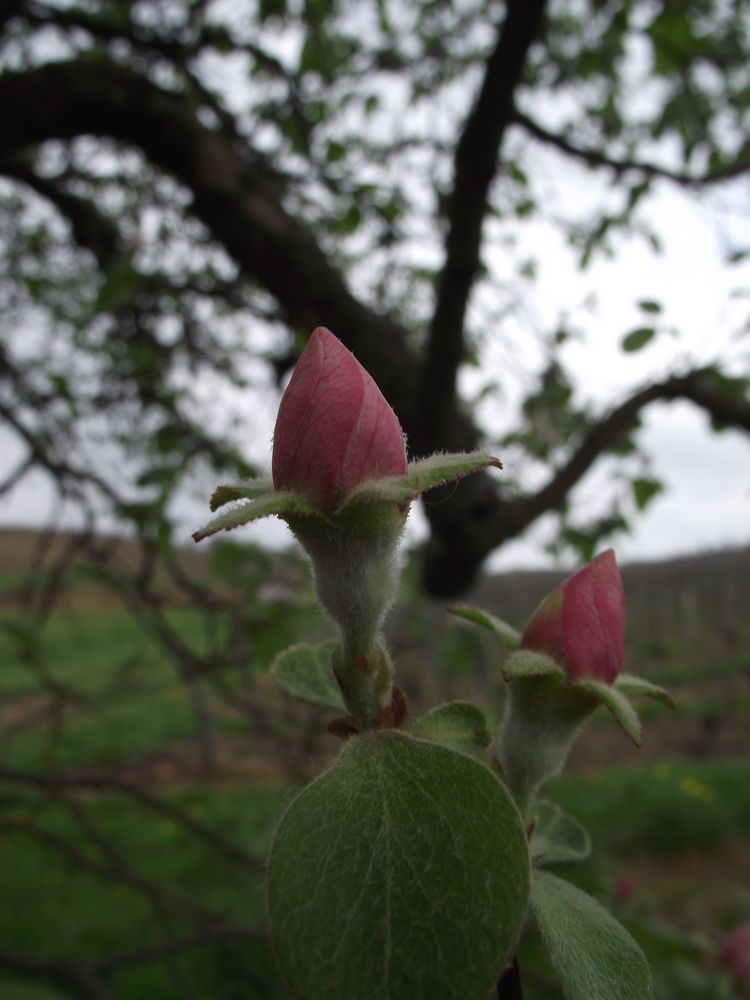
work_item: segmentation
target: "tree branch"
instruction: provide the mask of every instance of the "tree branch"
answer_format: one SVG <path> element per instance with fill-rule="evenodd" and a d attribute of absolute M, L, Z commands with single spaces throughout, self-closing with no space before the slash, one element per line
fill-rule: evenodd
<path fill-rule="evenodd" d="M 469 298 L 479 269 L 482 228 L 487 209 L 490 187 L 496 172 L 500 149 L 507 128 L 513 119 L 514 94 L 522 75 L 529 48 L 538 34 L 547 0 L 510 0 L 497 43 L 486 64 L 484 78 L 475 103 L 467 119 L 455 152 L 453 188 L 448 212 L 445 262 L 441 271 L 420 386 L 420 431 L 417 441 L 417 450 L 424 453 L 440 448 L 454 448 L 461 445 L 455 438 L 457 400 L 456 375 L 464 353 L 464 325 Z"/>
<path fill-rule="evenodd" d="M 174 176 L 192 192 L 194 212 L 249 275 L 276 297 L 290 326 L 309 330 L 322 322 L 331 326 L 371 372 L 398 413 L 416 447 L 472 447 L 478 438 L 470 419 L 456 412 L 455 375 L 461 352 L 463 320 L 476 265 L 486 196 L 503 132 L 512 117 L 512 90 L 533 34 L 530 9 L 541 15 L 542 0 L 531 6 L 513 0 L 495 55 L 507 51 L 508 66 L 489 65 L 483 88 L 465 130 L 456 159 L 456 178 L 447 255 L 427 362 L 422 370 L 424 403 L 436 422 L 428 431 L 419 416 L 418 366 L 401 327 L 356 300 L 309 230 L 286 213 L 274 177 L 261 161 L 225 135 L 199 123 L 190 101 L 107 59 L 56 63 L 0 77 L 0 155 L 13 154 L 50 138 L 69 139 L 85 134 L 107 136 L 140 147 L 151 162 Z M 467 588 L 487 554 L 548 511 L 561 507 L 567 492 L 630 423 L 639 409 L 655 399 L 689 398 L 723 423 L 748 429 L 747 401 L 730 399 L 713 384 L 706 370 L 661 382 L 637 394 L 593 429 L 565 465 L 539 493 L 527 498 L 503 499 L 489 474 L 478 475 L 450 490 L 428 496 L 425 508 L 433 531 L 424 572 L 433 593 L 456 594 Z M 503 81 L 511 106 L 497 115 L 498 85 Z M 70 472 L 45 458 L 45 463 L 56 476 Z M 463 210 L 473 217 L 466 224 L 459 218 Z M 471 188 L 478 177 L 480 198 Z M 512 40 L 522 48 L 506 51 Z M 36 443 L 24 434 L 33 451 Z M 492 134 L 482 132 L 486 121 Z"/>
<path fill-rule="evenodd" d="M 75 1000 L 82 998 L 89 1000 L 113 1000 L 113 994 L 98 981 L 94 972 L 88 963 L 71 961 L 58 958 L 45 958 L 13 952 L 4 949 L 0 951 L 0 968 L 4 968 L 18 975 L 33 979 L 52 983 Z"/>
<path fill-rule="evenodd" d="M 555 147 L 564 153 L 592 167 L 610 168 L 617 176 L 631 172 L 639 173 L 645 176 L 666 179 L 685 187 L 697 188 L 729 180 L 750 171 L 750 141 L 746 142 L 733 161 L 721 167 L 701 175 L 666 168 L 650 162 L 633 159 L 610 156 L 599 148 L 579 145 L 563 134 L 554 132 L 544 127 L 523 112 L 515 110 L 514 122 L 539 141 Z"/>
<path fill-rule="evenodd" d="M 552 476 L 546 485 L 532 495 L 510 499 L 500 497 L 487 478 L 477 483 L 478 477 L 473 477 L 473 491 L 456 491 L 449 519 L 444 514 L 446 505 L 437 502 L 431 509 L 431 522 L 437 526 L 427 548 L 427 578 L 440 583 L 433 591 L 440 596 L 451 596 L 468 589 L 484 558 L 493 550 L 521 533 L 543 514 L 561 509 L 569 493 L 602 455 L 613 448 L 632 427 L 640 412 L 652 402 L 684 399 L 693 402 L 720 424 L 750 433 L 750 401 L 745 394 L 728 392 L 716 368 L 699 369 L 655 383 L 636 392 L 596 423 L 575 447 L 567 460 Z M 434 562 L 442 571 L 431 571 L 430 564 Z"/>
<path fill-rule="evenodd" d="M 641 410 L 651 403 L 659 400 L 672 401 L 682 398 L 694 402 L 722 424 L 750 432 L 750 402 L 723 394 L 716 384 L 716 370 L 709 368 L 695 370 L 683 376 L 675 376 L 646 387 L 627 399 L 591 428 L 581 441 L 568 460 L 536 494 L 524 500 L 510 502 L 520 514 L 519 522 L 523 528 L 542 514 L 560 508 L 572 488 L 588 471 L 599 457 L 617 444 L 632 426 Z"/>
<path fill-rule="evenodd" d="M 257 872 L 262 870 L 263 862 L 257 857 L 225 837 L 212 827 L 195 818 L 177 805 L 135 783 L 111 777 L 91 775 L 49 775 L 36 772 L 0 767 L 0 780 L 16 785 L 32 787 L 42 792 L 55 793 L 76 790 L 123 794 L 129 796 L 143 805 L 165 817 L 200 839 L 226 858 L 229 863 Z"/>
<path fill-rule="evenodd" d="M 120 235 L 114 224 L 99 211 L 93 202 L 70 193 L 54 180 L 35 173 L 27 156 L 0 157 L 0 174 L 23 183 L 52 204 L 68 220 L 76 243 L 94 254 L 99 265 L 106 270 L 122 250 Z"/>
<path fill-rule="evenodd" d="M 103 57 L 95 62 L 75 61 L 52 63 L 28 71 L 5 73 L 0 79 L 0 154 L 12 154 L 49 139 L 70 139 L 87 134 L 106 136 L 139 147 L 150 161 L 183 183 L 192 193 L 194 212 L 249 277 L 254 278 L 279 301 L 288 325 L 308 331 L 321 323 L 329 324 L 372 373 L 408 428 L 413 423 L 416 368 L 414 356 L 405 344 L 405 332 L 388 319 L 367 308 L 352 295 L 340 273 L 330 263 L 309 229 L 292 218 L 283 207 L 277 180 L 259 157 L 241 147 L 233 138 L 202 125 L 189 98 L 163 89 L 139 74 Z"/>

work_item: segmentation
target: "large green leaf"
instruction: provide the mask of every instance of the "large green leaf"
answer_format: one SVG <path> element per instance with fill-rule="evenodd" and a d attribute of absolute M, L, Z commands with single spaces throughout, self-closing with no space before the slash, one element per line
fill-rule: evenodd
<path fill-rule="evenodd" d="M 379 731 L 352 738 L 333 767 L 298 796 L 282 818 L 269 861 L 269 900 L 274 948 L 292 992 L 306 1000 L 386 1000 L 449 997 L 453 1000 L 484 1000 L 515 946 L 527 908 L 529 873 L 527 842 L 521 819 L 503 786 L 487 768 L 464 754 L 393 731 Z"/>
<path fill-rule="evenodd" d="M 531 904 L 549 958 L 560 978 L 567 1000 L 649 1000 L 653 995 L 651 973 L 643 952 L 623 926 L 597 902 L 575 886 L 544 871 L 533 871 L 532 876 Z"/>
<path fill-rule="evenodd" d="M 330 641 L 315 645 L 302 644 L 290 647 L 277 655 L 271 666 L 271 672 L 277 682 L 287 691 L 295 696 L 312 703 L 340 709 L 345 708 L 341 692 L 333 672 L 331 657 L 335 642 Z"/>

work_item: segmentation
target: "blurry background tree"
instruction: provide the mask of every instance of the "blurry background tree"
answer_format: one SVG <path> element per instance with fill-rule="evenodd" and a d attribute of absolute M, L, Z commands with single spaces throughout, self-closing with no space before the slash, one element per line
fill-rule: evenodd
<path fill-rule="evenodd" d="M 264 939 L 258 870 L 283 792 L 171 787 L 176 780 L 220 773 L 228 751 L 244 781 L 279 759 L 278 781 L 303 780 L 319 747 L 320 722 L 282 700 L 261 674 L 279 648 L 319 628 L 296 562 L 228 542 L 206 563 L 180 552 L 195 512 L 219 479 L 250 475 L 266 461 L 277 389 L 315 325 L 328 325 L 375 377 L 407 430 L 411 455 L 481 446 L 501 454 L 506 472 L 472 478 L 425 507 L 430 533 L 420 573 L 430 592 L 447 597 L 468 588 L 486 556 L 549 513 L 558 517 L 558 542 L 585 555 L 647 505 L 662 487 L 642 453 L 638 421 L 651 403 L 687 399 L 720 427 L 750 430 L 750 385 L 741 353 L 698 359 L 675 353 L 673 366 L 601 408 L 587 401 L 565 350 L 577 333 L 569 316 L 540 324 L 533 316 L 539 240 L 525 237 L 542 222 L 582 269 L 638 239 L 660 248 L 650 209 L 666 184 L 699 197 L 723 184 L 745 184 L 750 165 L 750 16 L 740 0 L 528 0 L 401 3 L 396 0 L 2 0 L 0 21 L 0 430 L 19 462 L 0 471 L 0 498 L 42 473 L 82 530 L 69 535 L 40 534 L 31 566 L 0 624 L 6 714 L 0 718 L 1 835 L 19 845 L 4 858 L 0 967 L 71 996 L 272 996 L 276 987 Z M 441 663 L 488 664 L 476 642 L 409 613 L 401 657 Z M 640 323 L 605 332 L 629 354 L 650 347 L 669 330 L 658 297 L 632 289 Z M 714 846 L 726 830 L 748 829 L 739 769 L 714 774 L 729 804 L 712 825 L 684 824 Z M 714 574 L 723 642 L 736 649 L 745 564 Z M 700 809 L 708 792 L 689 771 L 653 788 L 653 830 L 674 830 L 685 778 Z M 601 491 L 593 517 L 582 518 L 569 498 L 593 465 L 615 455 L 620 473 Z M 510 363 L 469 400 L 459 394 L 459 379 L 499 342 Z M 684 630 L 685 648 L 700 649 L 692 590 L 679 591 L 669 629 Z M 696 707 L 697 741 L 747 740 Z M 6 537 L 0 570 L 15 588 L 20 562 Z M 667 657 L 664 629 L 655 622 L 648 638 L 654 657 Z M 657 579 L 642 601 L 650 617 L 664 588 Z M 485 419 L 493 392 L 502 411 L 502 430 Z M 197 733 L 194 761 L 172 752 Z M 136 539 L 130 546 L 101 538 L 115 529 Z M 447 671 L 413 672 L 423 686 L 437 681 Z M 632 800 L 626 782 L 613 788 L 613 803 Z M 235 891 L 239 871 L 249 886 L 247 897 Z M 743 246 L 728 251 L 742 267 Z M 80 616 L 63 623 L 59 607 Z"/>
<path fill-rule="evenodd" d="M 37 466 L 52 476 L 61 494 L 167 542 L 175 499 L 204 468 L 249 473 L 251 419 L 231 432 L 229 386 L 246 388 L 287 371 L 312 327 L 324 323 L 349 345 L 382 386 L 407 431 L 412 455 L 485 443 L 502 451 L 510 473 L 499 481 L 479 476 L 427 510 L 431 532 L 425 574 L 428 589 L 445 595 L 466 589 L 486 555 L 550 511 L 560 512 L 562 539 L 588 552 L 659 491 L 659 482 L 632 461 L 640 412 L 656 400 L 690 399 L 720 426 L 750 427 L 749 385 L 727 358 L 694 368 L 686 364 L 625 396 L 605 413 L 583 404 L 560 352 L 569 333 L 563 325 L 540 332 L 522 320 L 533 292 L 535 262 L 516 235 L 541 216 L 557 224 L 583 268 L 596 254 L 613 253 L 623 232 L 659 242 L 649 223 L 649 198 L 658 180 L 698 191 L 740 176 L 750 169 L 750 23 L 742 3 L 690 2 L 359 3 L 309 2 L 55 2 L 6 0 L 1 17 L 0 150 L 3 274 L 2 417 L 24 444 L 24 457 L 2 485 L 4 491 Z M 456 390 L 460 366 L 480 360 L 488 332 L 502 337 L 502 323 L 515 337 L 544 343 L 534 382 L 520 394 L 516 426 L 499 441 L 491 428 L 480 428 Z M 599 458 L 630 452 L 628 500 L 619 482 L 589 525 L 571 524 L 565 511 L 568 494 Z M 551 146 L 566 161 L 602 177 L 584 216 L 547 203 L 536 161 Z M 626 352 L 642 348 L 660 332 L 659 301 L 641 300 L 643 322 L 622 341 Z M 511 470 L 537 468 L 540 488 L 528 492 Z"/>

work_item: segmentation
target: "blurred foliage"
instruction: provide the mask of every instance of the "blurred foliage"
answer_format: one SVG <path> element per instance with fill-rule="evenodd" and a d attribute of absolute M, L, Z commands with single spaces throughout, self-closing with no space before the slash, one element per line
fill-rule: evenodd
<path fill-rule="evenodd" d="M 251 474 L 261 450 L 245 448 L 249 417 L 237 389 L 272 409 L 273 378 L 286 372 L 307 330 L 293 319 L 292 295 L 317 295 L 315 275 L 301 268 L 281 290 L 229 241 L 218 219 L 226 210 L 195 196 L 188 173 L 164 169 L 172 139 L 158 129 L 144 142 L 135 123 L 119 123 L 116 139 L 101 124 L 94 135 L 73 95 L 63 136 L 43 123 L 37 143 L 25 141 L 14 118 L 0 145 L 0 315 L 0 371 L 5 389 L 0 414 L 22 456 L 1 489 L 40 468 L 90 522 L 102 515 L 167 547 L 173 542 L 175 506 L 194 484 Z M 27 75 L 55 59 L 75 81 L 77 69 L 103 73 L 137 109 L 139 78 L 153 85 L 146 111 L 159 99 L 195 134 L 195 160 L 211 155 L 202 145 L 219 136 L 230 141 L 237 162 L 206 162 L 202 167 L 244 212 L 237 170 L 248 170 L 271 211 L 286 211 L 327 254 L 360 301 L 398 323 L 417 364 L 427 342 L 451 197 L 454 157 L 478 74 L 490 56 L 506 4 L 427 2 L 247 2 L 231 14 L 220 1 L 65 4 L 13 0 L 1 15 L 0 58 L 7 82 L 6 106 Z M 562 318 L 554 331 L 539 330 L 529 316 L 538 267 L 524 234 L 543 224 L 554 226 L 586 266 L 596 255 L 617 253 L 631 234 L 659 244 L 648 212 L 654 186 L 664 181 L 695 190 L 743 175 L 750 163 L 750 27 L 744 6 L 708 0 L 674 1 L 548 3 L 538 45 L 531 46 L 515 94 L 486 210 L 485 250 L 463 336 L 463 358 L 480 362 L 491 338 L 526 368 L 525 385 L 502 387 L 510 405 L 503 437 L 511 492 L 543 470 L 560 470 L 602 417 L 587 401 L 563 354 L 571 323 Z M 613 501 L 604 495 L 595 525 L 562 529 L 558 542 L 586 557 L 593 540 L 621 531 L 655 494 L 636 487 Z M 597 454 L 620 454 L 623 478 L 643 479 L 635 411 L 621 428 L 597 444 Z M 637 296 L 633 299 L 646 321 L 621 335 L 625 352 L 644 349 L 660 330 L 661 302 Z M 717 358 L 712 389 L 744 412 L 749 390 L 728 359 Z M 586 208 L 566 207 L 548 186 L 551 167 L 559 190 L 592 179 Z M 548 501 L 548 510 L 564 508 L 569 485 Z M 739 261 L 744 247 L 732 246 L 728 256 Z M 727 425 L 712 406 L 715 426 Z"/>

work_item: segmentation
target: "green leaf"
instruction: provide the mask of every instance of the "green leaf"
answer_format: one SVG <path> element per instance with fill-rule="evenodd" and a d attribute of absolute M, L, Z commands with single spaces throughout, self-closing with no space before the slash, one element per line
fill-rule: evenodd
<path fill-rule="evenodd" d="M 480 452 L 450 453 L 433 455 L 428 458 L 409 463 L 406 476 L 386 477 L 366 482 L 354 490 L 342 504 L 342 509 L 354 502 L 391 502 L 401 506 L 407 504 L 422 493 L 434 488 L 460 479 L 489 467 L 502 468 L 502 464 L 498 459 Z"/>
<path fill-rule="evenodd" d="M 488 612 L 476 607 L 468 605 L 454 605 L 448 608 L 448 612 L 487 629 L 497 636 L 508 649 L 516 649 L 520 646 L 521 638 L 521 633 L 511 625 Z"/>
<path fill-rule="evenodd" d="M 638 510 L 644 510 L 651 500 L 663 491 L 664 487 L 662 483 L 655 479 L 647 477 L 640 477 L 632 481 L 631 486 L 633 493 L 634 500 Z"/>
<path fill-rule="evenodd" d="M 231 530 L 261 518 L 274 515 L 284 517 L 289 515 L 312 518 L 322 521 L 328 521 L 319 510 L 297 494 L 274 491 L 259 496 L 218 516 L 193 534 L 193 541 L 198 542 L 223 530 Z"/>
<path fill-rule="evenodd" d="M 102 311 L 115 310 L 130 303 L 139 289 L 143 279 L 133 265 L 132 261 L 129 257 L 121 256 L 116 258 L 105 274 L 104 280 L 98 291 L 94 306 L 95 311 Z"/>
<path fill-rule="evenodd" d="M 565 678 L 565 671 L 552 658 L 544 654 L 529 650 L 518 650 L 510 655 L 502 666 L 503 677 L 507 681 L 528 677 L 557 676 L 561 678 Z"/>
<path fill-rule="evenodd" d="M 636 746 L 640 747 L 642 740 L 642 728 L 638 715 L 626 696 L 620 689 L 606 683 L 592 680 L 580 680 L 575 682 L 575 687 L 589 692 L 597 698 L 610 712 Z"/>
<path fill-rule="evenodd" d="M 622 925 L 595 900 L 571 884 L 544 871 L 533 871 L 532 876 L 531 905 L 549 958 L 561 980 L 566 1000 L 648 1000 L 654 995 L 650 970 L 643 952 Z"/>
<path fill-rule="evenodd" d="M 348 208 L 344 214 L 338 220 L 335 229 L 343 235 L 350 235 L 358 229 L 362 221 L 362 213 L 360 208 L 356 203 L 352 203 Z"/>
<path fill-rule="evenodd" d="M 280 686 L 293 695 L 309 702 L 338 709 L 345 709 L 343 698 L 333 671 L 331 655 L 336 644 L 333 640 L 316 645 L 301 644 L 293 646 L 278 654 L 272 663 L 270 672 Z"/>
<path fill-rule="evenodd" d="M 662 703 L 672 709 L 676 708 L 674 698 L 666 689 L 634 675 L 626 674 L 620 674 L 615 683 L 615 687 L 625 695 L 630 696 L 646 696 Z"/>
<path fill-rule="evenodd" d="M 333 767 L 296 798 L 280 822 L 269 860 L 269 901 L 274 950 L 293 994 L 311 1000 L 451 997 L 457 1000 L 485 1000 L 516 944 L 527 907 L 529 874 L 525 832 L 518 813 L 502 785 L 488 769 L 465 754 L 394 731 L 379 730 L 350 739 Z"/>
<path fill-rule="evenodd" d="M 643 299 L 638 302 L 638 306 L 642 311 L 653 315 L 661 313 L 662 309 L 662 304 L 655 300 L 647 299 Z"/>
<path fill-rule="evenodd" d="M 454 701 L 437 706 L 412 724 L 411 731 L 415 736 L 443 744 L 454 749 L 470 753 L 480 753 L 490 745 L 492 738 L 483 712 L 476 706 L 468 702 Z"/>
<path fill-rule="evenodd" d="M 530 848 L 533 862 L 538 865 L 579 861 L 585 860 L 591 853 L 591 841 L 584 827 L 575 819 L 567 814 L 557 805 L 548 801 L 540 801 L 536 807 L 534 828 L 530 843 Z"/>
<path fill-rule="evenodd" d="M 655 335 L 656 331 L 653 327 L 642 326 L 634 329 L 624 336 L 621 345 L 623 351 L 630 353 L 635 352 L 643 348 L 652 340 Z"/>
<path fill-rule="evenodd" d="M 230 502 L 243 499 L 255 499 L 266 493 L 270 494 L 275 490 L 271 479 L 256 479 L 237 484 L 224 484 L 217 486 L 210 500 L 210 511 L 215 511 Z"/>

